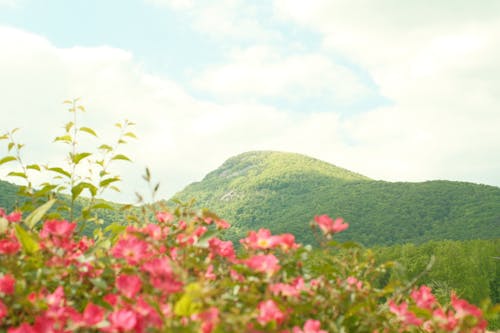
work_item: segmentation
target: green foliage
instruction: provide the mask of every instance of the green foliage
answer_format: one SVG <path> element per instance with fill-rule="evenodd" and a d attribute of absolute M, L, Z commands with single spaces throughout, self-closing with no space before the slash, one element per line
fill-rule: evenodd
<path fill-rule="evenodd" d="M 183 202 L 196 197 L 198 207 L 211 207 L 229 221 L 235 221 L 232 239 L 244 236 L 249 229 L 268 228 L 277 233 L 292 232 L 301 242 L 314 244 L 315 240 L 307 222 L 310 218 L 309 211 L 334 216 L 341 216 L 350 223 L 350 228 L 339 236 L 339 240 L 355 240 L 366 246 L 387 245 L 410 242 L 420 243 L 432 240 L 450 239 L 455 240 L 500 238 L 500 188 L 461 182 L 441 181 L 432 181 L 417 183 L 376 181 L 303 155 L 277 152 L 250 152 L 229 159 L 221 167 L 210 173 L 200 182 L 193 183 L 174 196 Z"/>
<path fill-rule="evenodd" d="M 410 280 L 418 276 L 418 284 L 425 284 L 431 286 L 437 296 L 443 295 L 441 301 L 449 301 L 449 290 L 453 289 L 460 296 L 476 304 L 489 297 L 493 303 L 500 303 L 500 260 L 497 256 L 500 252 L 500 239 L 492 240 L 446 241 L 432 241 L 419 245 L 409 244 L 397 245 L 389 247 L 379 247 L 374 250 L 379 262 L 396 261 L 399 265 L 388 273 L 383 280 L 387 281 L 392 278 Z M 426 274 L 420 275 L 433 255 L 435 257 L 435 261 L 430 270 Z"/>
<path fill-rule="evenodd" d="M 122 214 L 104 211 L 114 211 L 119 206 L 100 199 L 103 193 L 109 190 L 120 191 L 116 184 L 121 178 L 110 171 L 110 165 L 117 161 L 131 161 L 129 157 L 118 152 L 119 148 L 126 143 L 125 138 L 137 138 L 129 129 L 135 124 L 126 120 L 115 125 L 119 130 L 117 140 L 110 144 L 100 144 L 95 151 L 81 151 L 81 145 L 82 135 L 92 138 L 98 138 L 97 133 L 92 128 L 84 126 L 79 127 L 77 114 L 86 110 L 77 99 L 63 101 L 69 107 L 68 111 L 72 114 L 73 119 L 64 125 L 64 133 L 55 138 L 53 142 L 67 145 L 68 149 L 65 162 L 61 165 L 39 164 L 26 164 L 22 152 L 24 145 L 17 142 L 15 135 L 18 129 L 6 132 L 0 139 L 7 141 L 7 151 L 9 155 L 0 159 L 0 164 L 17 164 L 17 170 L 10 171 L 6 176 L 23 178 L 25 185 L 17 187 L 2 181 L 0 183 L 0 205 L 9 209 L 19 209 L 28 214 L 47 201 L 52 203 L 53 209 L 43 211 L 39 210 L 35 221 L 30 222 L 30 228 L 45 215 L 54 218 L 66 218 L 72 221 L 80 222 L 79 231 L 88 235 L 92 234 L 94 228 L 106 219 L 108 224 L 122 218 Z M 32 184 L 33 175 L 45 171 L 52 176 L 48 182 L 38 184 Z"/>

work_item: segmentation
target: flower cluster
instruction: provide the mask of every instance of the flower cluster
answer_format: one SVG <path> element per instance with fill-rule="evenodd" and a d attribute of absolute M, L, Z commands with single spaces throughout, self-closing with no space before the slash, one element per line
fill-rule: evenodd
<path fill-rule="evenodd" d="M 450 304 L 440 305 L 429 288 L 425 286 L 406 292 L 389 288 L 377 289 L 372 283 L 385 269 L 376 265 L 370 253 L 360 248 L 327 248 L 315 250 L 296 244 L 292 234 L 273 235 L 267 228 L 249 232 L 236 248 L 232 241 L 224 240 L 223 235 L 229 224 L 204 212 L 175 214 L 165 211 L 156 212 L 156 223 L 126 226 L 112 226 L 95 239 L 75 236 L 76 223 L 63 220 L 46 220 L 37 233 L 23 223 L 21 214 L 17 212 L 9 214 L 0 209 L 0 283 L 0 330 L 10 333 L 61 332 L 168 332 L 172 331 L 197 332 L 286 332 L 291 333 L 362 332 L 484 332 L 487 324 L 480 309 L 452 294 Z M 322 215 L 314 219 L 326 238 L 346 229 L 348 225 L 341 220 Z M 315 260 L 321 255 L 321 265 Z"/>

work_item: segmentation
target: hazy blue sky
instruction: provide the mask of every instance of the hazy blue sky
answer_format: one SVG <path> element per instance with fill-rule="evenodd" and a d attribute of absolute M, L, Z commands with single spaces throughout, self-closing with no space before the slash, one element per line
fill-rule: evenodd
<path fill-rule="evenodd" d="M 27 144 L 26 153 L 28 159 L 59 161 L 64 150 L 49 143 L 69 118 L 60 101 L 79 96 L 89 111 L 81 121 L 95 128 L 104 140 L 112 137 L 114 122 L 126 118 L 136 122 L 139 140 L 126 148 L 136 163 L 118 169 L 126 175 L 123 194 L 110 197 L 123 202 L 132 198 L 134 188 L 141 188 L 140 173 L 148 165 L 162 184 L 162 196 L 168 196 L 220 165 L 227 157 L 250 150 L 265 149 L 299 152 L 336 164 L 377 179 L 411 181 L 434 179 L 462 180 L 500 185 L 500 28 L 500 1 L 402 1 L 268 0 L 264 1 L 114 0 L 0 0 L 0 131 L 21 126 L 19 138 Z M 1 178 L 9 169 L 3 166 L 0 170 Z"/>

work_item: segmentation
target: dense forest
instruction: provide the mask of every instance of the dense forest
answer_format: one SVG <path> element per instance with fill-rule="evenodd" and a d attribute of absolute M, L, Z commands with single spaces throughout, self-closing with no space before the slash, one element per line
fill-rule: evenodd
<path fill-rule="evenodd" d="M 233 238 L 243 237 L 248 229 L 268 228 L 277 233 L 292 232 L 300 242 L 312 244 L 316 242 L 308 224 L 315 214 L 327 214 L 344 218 L 350 225 L 349 229 L 338 236 L 338 240 L 354 240 L 366 246 L 412 243 L 417 244 L 432 240 L 445 240 L 491 239 L 500 238 L 500 188 L 463 182 L 443 181 L 430 181 L 419 183 L 378 181 L 303 155 L 277 152 L 248 152 L 229 159 L 219 168 L 208 174 L 201 182 L 193 183 L 174 196 L 182 201 L 187 201 L 192 198 L 196 198 L 198 207 L 209 207 L 233 224 Z"/>

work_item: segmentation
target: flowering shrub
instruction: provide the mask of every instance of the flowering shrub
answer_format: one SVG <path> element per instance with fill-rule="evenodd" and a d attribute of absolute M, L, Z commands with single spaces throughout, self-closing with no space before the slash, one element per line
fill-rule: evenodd
<path fill-rule="evenodd" d="M 228 223 L 207 212 L 196 213 L 178 209 L 175 214 L 163 210 L 156 214 L 157 222 L 131 225 L 124 230 L 113 224 L 97 239 L 75 236 L 76 223 L 60 220 L 46 220 L 37 232 L 29 229 L 19 212 L 9 214 L 0 209 L 0 328 L 8 333 L 85 331 L 90 332 L 277 332 L 306 333 L 339 332 L 484 332 L 487 324 L 480 309 L 453 295 L 450 304 L 439 304 L 428 287 L 424 286 L 406 291 L 388 286 L 379 290 L 371 283 L 386 270 L 384 266 L 376 266 L 369 252 L 351 244 L 341 245 L 329 240 L 321 252 L 329 262 L 328 267 L 317 268 L 310 261 L 311 249 L 295 243 L 293 234 L 275 235 L 264 229 L 249 233 L 237 250 L 230 241 L 220 239 Z M 335 222 L 327 216 L 317 216 L 315 222 L 325 240 L 347 227 L 347 223 Z"/>

